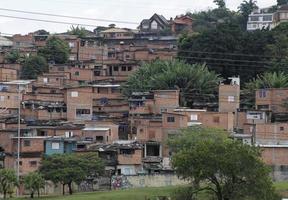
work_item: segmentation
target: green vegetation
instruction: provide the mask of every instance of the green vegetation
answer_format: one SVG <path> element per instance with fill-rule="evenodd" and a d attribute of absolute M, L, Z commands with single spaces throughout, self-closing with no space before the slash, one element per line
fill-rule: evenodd
<path fill-rule="evenodd" d="M 97 154 L 93 153 L 86 153 L 84 154 L 57 154 L 50 156 L 44 158 L 41 165 L 40 170 L 46 180 L 50 180 L 56 184 L 61 183 L 63 187 L 63 196 L 65 193 L 65 185 L 68 185 L 69 190 L 69 194 L 72 195 L 73 191 L 72 190 L 72 183 L 80 184 L 83 181 L 88 177 L 97 177 L 101 173 L 103 173 L 104 168 L 104 164 L 100 158 L 98 158 Z"/>
<path fill-rule="evenodd" d="M 19 62 L 20 57 L 20 53 L 19 50 L 13 50 L 11 51 L 7 54 L 5 56 L 5 61 L 10 64 L 13 64 Z"/>
<path fill-rule="evenodd" d="M 287 71 L 288 59 L 288 38 L 287 34 L 288 28 L 288 23 L 282 23 L 271 31 L 268 28 L 254 31 L 246 31 L 248 16 L 257 6 L 255 1 L 251 0 L 245 0 L 240 4 L 238 12 L 232 11 L 225 7 L 222 1 L 214 1 L 218 6 L 218 8 L 213 9 L 196 13 L 188 13 L 194 19 L 193 24 L 194 33 L 190 34 L 183 34 L 179 39 L 178 48 L 179 46 L 178 58 L 182 59 L 191 64 L 200 63 L 205 63 L 211 69 L 225 78 L 239 75 L 242 83 L 246 83 L 254 78 L 258 75 L 266 72 L 283 71 Z M 282 4 L 288 1 L 285 0 L 277 3 Z"/>
<path fill-rule="evenodd" d="M 23 65 L 21 73 L 21 78 L 24 79 L 36 79 L 39 75 L 43 74 L 43 73 L 48 71 L 48 65 L 44 57 L 40 56 L 29 56 L 31 57 L 27 57 L 24 62 Z"/>
<path fill-rule="evenodd" d="M 40 49 L 39 48 L 38 55 L 45 57 L 43 58 L 46 58 L 47 62 L 54 62 L 57 64 L 63 64 L 67 62 L 69 57 L 70 50 L 68 45 L 67 42 L 59 38 L 52 36 L 54 37 L 49 38 L 46 43 L 46 46 Z"/>
<path fill-rule="evenodd" d="M 173 166 L 179 176 L 190 182 L 191 188 L 190 192 L 184 194 L 188 195 L 185 199 L 189 200 L 196 199 L 200 192 L 205 192 L 218 200 L 247 200 L 245 199 L 256 200 L 260 199 L 267 200 L 277 200 L 281 198 L 276 193 L 271 179 L 269 175 L 270 170 L 261 159 L 261 153 L 259 148 L 247 145 L 231 139 L 227 137 L 227 133 L 219 130 L 196 127 L 182 130 L 182 134 L 172 139 L 168 142 L 170 147 L 174 152 L 172 159 Z M 184 199 L 182 195 L 180 199 Z"/>
<path fill-rule="evenodd" d="M 30 173 L 24 177 L 24 183 L 25 189 L 29 191 L 30 193 L 30 198 L 34 198 L 34 194 L 37 192 L 39 198 L 40 194 L 40 189 L 44 188 L 45 186 L 45 181 L 41 174 L 40 174 L 37 172 L 32 172 Z"/>
<path fill-rule="evenodd" d="M 150 63 L 145 63 L 141 66 L 139 70 L 130 76 L 127 82 L 122 86 L 123 89 L 123 93 L 127 96 L 131 95 L 134 91 L 141 92 L 154 90 L 161 89 L 159 90 L 170 89 L 179 89 L 181 97 L 180 98 L 180 104 L 183 106 L 189 106 L 193 105 L 194 101 L 201 102 L 206 102 L 215 99 L 215 94 L 217 93 L 218 85 L 221 79 L 217 74 L 213 72 L 208 70 L 204 64 L 199 64 L 189 65 L 182 61 L 175 60 L 169 61 L 162 61 L 158 60 Z"/>
<path fill-rule="evenodd" d="M 78 37 L 82 38 L 80 37 L 85 37 L 87 34 L 87 30 L 83 27 L 76 26 L 76 27 L 72 25 L 70 28 L 71 29 L 67 31 L 68 34 L 80 36 Z"/>
<path fill-rule="evenodd" d="M 11 197 L 14 192 L 15 187 L 19 184 L 18 183 L 15 171 L 11 169 L 0 169 L 0 193 L 2 193 L 5 200 L 6 199 L 8 193 Z"/>

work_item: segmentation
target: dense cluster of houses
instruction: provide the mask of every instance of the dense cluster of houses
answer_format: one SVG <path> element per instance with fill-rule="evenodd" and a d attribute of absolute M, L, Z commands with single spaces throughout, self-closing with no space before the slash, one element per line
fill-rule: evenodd
<path fill-rule="evenodd" d="M 21 176 L 36 170 L 40 167 L 42 156 L 58 153 L 74 153 L 97 152 L 106 164 L 105 170 L 116 174 L 127 175 L 164 173 L 171 173 L 171 151 L 166 144 L 167 139 L 179 133 L 181 129 L 194 126 L 201 126 L 226 130 L 232 137 L 245 143 L 259 145 L 263 150 L 263 158 L 266 163 L 275 167 L 275 178 L 287 177 L 288 161 L 287 157 L 288 149 L 288 128 L 286 116 L 288 106 L 284 105 L 288 97 L 288 89 L 273 89 L 256 91 L 256 110 L 240 110 L 240 78 L 232 78 L 226 83 L 219 83 L 219 93 L 218 110 L 211 111 L 208 106 L 204 106 L 200 109 L 184 108 L 179 106 L 179 90 L 158 90 L 147 92 L 134 91 L 130 97 L 125 97 L 121 92 L 121 84 L 125 82 L 130 74 L 137 70 L 143 61 L 151 61 L 156 59 L 167 60 L 173 59 L 177 52 L 177 33 L 183 31 L 192 31 L 192 19 L 187 16 L 180 16 L 167 21 L 163 16 L 155 14 L 150 18 L 142 21 L 137 31 L 112 27 L 82 38 L 75 36 L 59 34 L 55 35 L 67 41 L 71 50 L 69 63 L 61 65 L 50 63 L 48 72 L 38 76 L 37 80 L 19 80 L 19 73 L 22 65 L 5 63 L 3 55 L 13 49 L 18 48 L 22 54 L 36 54 L 37 48 L 44 45 L 49 35 L 44 36 L 34 33 L 25 36 L 15 35 L 9 40 L 5 38 L 1 39 L 0 70 L 0 165 L 9 168 L 17 168 L 18 146 L 20 154 L 19 166 Z M 161 31 L 170 29 L 171 33 L 162 35 Z"/>

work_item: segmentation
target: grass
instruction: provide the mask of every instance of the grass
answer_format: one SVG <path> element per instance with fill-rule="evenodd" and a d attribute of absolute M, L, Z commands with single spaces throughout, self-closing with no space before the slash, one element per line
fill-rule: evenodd
<path fill-rule="evenodd" d="M 41 200 L 46 200 L 44 199 L 51 200 L 143 200 L 147 199 L 153 200 L 157 196 L 170 196 L 176 187 L 166 187 L 162 188 L 147 188 L 135 189 L 127 190 L 109 191 L 103 192 L 83 193 L 75 194 L 71 196 L 67 196 L 47 197 L 42 197 Z"/>
<path fill-rule="evenodd" d="M 163 187 L 159 188 L 145 188 L 137 189 L 123 190 L 113 191 L 86 193 L 81 193 L 75 194 L 71 196 L 43 197 L 41 197 L 41 200 L 95 200 L 149 200 L 154 200 L 156 196 L 169 196 L 179 187 Z M 278 192 L 284 197 L 288 197 L 288 182 L 279 182 L 274 184 L 277 191 Z"/>

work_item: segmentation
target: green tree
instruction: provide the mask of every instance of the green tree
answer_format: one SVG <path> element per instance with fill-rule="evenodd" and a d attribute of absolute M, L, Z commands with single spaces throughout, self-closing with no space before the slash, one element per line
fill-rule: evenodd
<path fill-rule="evenodd" d="M 258 8 L 257 3 L 257 1 L 253 0 L 245 0 L 240 4 L 239 8 L 238 6 L 239 11 L 243 17 L 243 24 L 245 24 L 245 28 L 247 28 L 247 24 L 249 15 L 256 9 Z"/>
<path fill-rule="evenodd" d="M 183 35 L 179 38 L 178 45 L 179 49 L 178 54 L 179 59 L 183 59 L 190 64 L 201 63 L 206 63 L 210 70 L 212 70 L 226 78 L 233 76 L 240 76 L 242 83 L 250 80 L 262 73 L 268 68 L 267 64 L 266 53 L 267 45 L 273 41 L 271 32 L 267 30 L 261 30 L 250 32 L 242 31 L 239 25 L 231 24 L 221 24 L 215 28 L 206 30 L 197 34 Z"/>
<path fill-rule="evenodd" d="M 174 151 L 172 158 L 172 163 L 178 175 L 184 179 L 190 182 L 195 196 L 201 191 L 211 192 L 217 200 L 244 200 L 248 199 L 255 200 L 261 199 L 266 200 L 272 200 L 281 199 L 276 195 L 269 173 L 269 168 L 267 168 L 261 159 L 261 152 L 257 147 L 246 145 L 237 141 L 228 138 L 225 132 L 219 130 L 197 127 L 184 130 L 180 136 L 170 139 L 169 144 Z"/>
<path fill-rule="evenodd" d="M 212 71 L 209 71 L 205 65 L 198 65 L 200 64 L 191 65 L 187 64 L 182 61 L 175 60 L 169 61 L 163 61 L 157 60 L 150 63 L 145 63 L 140 67 L 138 71 L 131 75 L 126 83 L 122 86 L 123 92 L 126 96 L 130 96 L 134 92 L 141 92 L 160 89 L 164 90 L 171 89 L 178 89 L 180 92 L 180 101 L 182 106 L 193 106 L 193 103 L 206 102 L 215 99 L 215 95 L 217 91 L 218 86 L 221 79 L 217 74 Z"/>
<path fill-rule="evenodd" d="M 72 25 L 70 28 L 70 30 L 66 31 L 69 33 L 67 34 L 76 35 L 80 37 L 80 38 L 83 37 L 87 36 L 87 30 L 83 27 L 76 26 L 76 27 Z"/>
<path fill-rule="evenodd" d="M 31 57 L 27 57 L 24 62 L 22 67 L 21 76 L 22 79 L 35 79 L 40 75 L 43 73 L 48 71 L 48 66 L 47 62 L 44 57 L 40 56 L 29 56 Z"/>
<path fill-rule="evenodd" d="M 40 49 L 39 48 L 38 55 L 45 57 L 43 58 L 46 58 L 47 62 L 51 62 L 52 61 L 56 63 L 57 64 L 63 64 L 67 62 L 69 57 L 70 50 L 67 42 L 61 39 L 54 36 L 50 38 L 49 38 L 46 43 L 46 46 Z"/>
<path fill-rule="evenodd" d="M 19 50 L 13 50 L 11 51 L 7 54 L 5 56 L 5 61 L 10 64 L 13 64 L 18 62 L 20 58 L 20 54 Z"/>
<path fill-rule="evenodd" d="M 87 178 L 90 177 L 96 177 L 103 172 L 104 166 L 102 160 L 98 158 L 97 154 L 93 153 L 89 153 L 80 155 L 74 154 L 58 154 L 47 157 L 43 159 L 40 171 L 44 176 L 45 180 L 50 180 L 55 183 L 61 183 L 63 187 L 63 196 L 65 193 L 65 186 L 67 185 L 69 189 L 70 196 L 73 192 L 72 187 L 72 182 L 79 184 Z"/>
<path fill-rule="evenodd" d="M 277 0 L 277 5 L 281 6 L 282 5 L 288 4 L 288 0 Z"/>
<path fill-rule="evenodd" d="M 226 5 L 225 0 L 213 0 L 213 1 L 218 7 L 218 8 L 222 9 L 226 8 Z"/>
<path fill-rule="evenodd" d="M 15 171 L 11 169 L 0 169 L 0 192 L 2 192 L 5 200 L 6 198 L 8 193 L 14 189 L 18 184 L 18 183 Z"/>
<path fill-rule="evenodd" d="M 25 189 L 30 191 L 30 198 L 34 198 L 34 194 L 37 192 L 39 198 L 40 196 L 40 189 L 45 187 L 45 180 L 40 173 L 36 172 L 32 172 L 24 176 L 24 183 Z"/>

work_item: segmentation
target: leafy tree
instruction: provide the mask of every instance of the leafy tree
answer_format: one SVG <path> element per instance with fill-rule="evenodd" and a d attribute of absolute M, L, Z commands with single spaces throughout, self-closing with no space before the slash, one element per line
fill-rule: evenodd
<path fill-rule="evenodd" d="M 226 8 L 226 5 L 225 0 L 213 0 L 213 1 L 218 7 L 218 8 L 222 9 Z"/>
<path fill-rule="evenodd" d="M 5 56 L 5 61 L 10 64 L 13 64 L 18 62 L 20 58 L 20 54 L 19 50 L 13 50 L 11 51 L 7 54 Z"/>
<path fill-rule="evenodd" d="M 115 28 L 116 26 L 116 24 L 109 24 L 108 27 L 111 28 Z"/>
<path fill-rule="evenodd" d="M 61 183 L 63 187 L 63 196 L 65 193 L 65 186 L 67 185 L 69 189 L 70 196 L 73 193 L 72 188 L 72 182 L 79 184 L 87 178 L 90 177 L 96 177 L 103 172 L 104 165 L 101 159 L 99 159 L 97 155 L 93 153 L 88 153 L 86 154 L 79 155 L 77 154 L 58 154 L 47 157 L 43 159 L 41 167 L 39 172 L 43 173 L 45 179 L 50 180 L 55 183 Z"/>
<path fill-rule="evenodd" d="M 250 32 L 242 31 L 239 25 L 229 24 L 221 24 L 215 28 L 206 30 L 197 34 L 184 35 L 179 39 L 178 44 L 179 49 L 178 54 L 179 59 L 183 59 L 190 64 L 201 63 L 206 63 L 210 70 L 212 70 L 220 74 L 225 78 L 233 76 L 241 76 L 241 81 L 245 82 L 254 78 L 258 74 L 262 73 L 268 68 L 267 64 L 266 53 L 267 45 L 273 41 L 271 32 L 267 30 L 261 30 Z"/>
<path fill-rule="evenodd" d="M 6 198 L 8 193 L 14 189 L 18 184 L 18 183 L 15 171 L 11 169 L 0 169 L 0 192 L 2 192 L 5 200 Z"/>
<path fill-rule="evenodd" d="M 249 15 L 254 11 L 252 10 L 254 10 L 258 8 L 257 3 L 257 1 L 253 0 L 244 0 L 240 5 L 238 9 L 239 9 L 239 11 L 243 17 L 243 24 L 245 24 L 245 28 L 247 28 L 247 24 Z"/>
<path fill-rule="evenodd" d="M 215 72 L 209 71 L 205 65 L 201 65 L 197 64 L 191 65 L 187 64 L 182 61 L 175 60 L 171 61 L 162 61 L 158 60 L 150 63 L 145 63 L 141 66 L 139 70 L 130 76 L 127 82 L 122 86 L 123 92 L 126 96 L 130 96 L 133 92 L 137 91 L 137 92 L 154 90 L 161 89 L 179 89 L 181 95 L 180 99 L 182 106 L 191 106 L 192 108 L 194 102 L 196 103 L 208 101 L 215 98 L 215 93 L 217 93 L 218 85 L 221 79 Z"/>
<path fill-rule="evenodd" d="M 38 54 L 46 58 L 47 62 L 51 62 L 52 61 L 56 63 L 57 64 L 63 64 L 67 62 L 69 57 L 70 50 L 68 45 L 67 42 L 61 39 L 54 36 L 50 38 L 49 38 L 46 43 L 46 46 L 40 49 L 39 48 Z"/>
<path fill-rule="evenodd" d="M 183 130 L 183 134 L 169 141 L 169 145 L 175 152 L 172 157 L 172 163 L 178 175 L 184 179 L 190 181 L 195 196 L 201 191 L 207 191 L 214 195 L 217 200 L 243 200 L 248 199 L 255 200 L 259 199 L 268 200 L 273 200 L 280 199 L 276 194 L 270 177 L 269 176 L 269 168 L 265 166 L 260 157 L 261 153 L 257 147 L 246 145 L 237 141 L 228 138 L 226 133 L 219 130 L 209 129 L 198 127 Z"/>
<path fill-rule="evenodd" d="M 82 38 L 80 37 L 85 37 L 87 34 L 87 30 L 83 27 L 76 26 L 76 27 L 72 25 L 70 28 L 71 29 L 67 31 L 68 33 L 68 34 L 80 36 L 78 37 Z"/>
<path fill-rule="evenodd" d="M 276 88 L 284 88 L 288 87 L 288 74 L 287 74 L 283 72 L 267 72 L 262 75 L 258 75 L 257 78 L 256 78 L 249 82 L 245 84 L 243 91 L 243 96 L 246 96 L 243 100 L 243 104 L 248 108 L 253 108 L 255 104 L 255 92 L 257 89 Z"/>
<path fill-rule="evenodd" d="M 277 5 L 281 6 L 282 5 L 288 4 L 288 0 L 277 0 Z"/>
<path fill-rule="evenodd" d="M 37 192 L 38 193 L 38 197 L 40 197 L 40 189 L 45 187 L 45 181 L 41 174 L 37 172 L 32 172 L 30 173 L 24 177 L 24 183 L 25 189 L 30 191 L 30 198 L 34 198 L 34 194 Z"/>
<path fill-rule="evenodd" d="M 44 57 L 40 56 L 30 56 L 32 57 L 27 57 L 24 62 L 22 68 L 21 74 L 21 78 L 26 79 L 35 79 L 40 75 L 43 73 L 48 71 L 48 65 Z"/>

